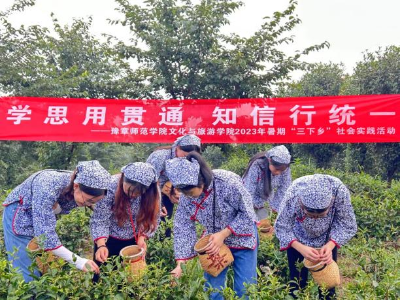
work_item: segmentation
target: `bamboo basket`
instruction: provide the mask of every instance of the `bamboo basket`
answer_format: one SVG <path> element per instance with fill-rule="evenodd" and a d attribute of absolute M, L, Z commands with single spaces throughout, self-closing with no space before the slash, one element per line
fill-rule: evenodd
<path fill-rule="evenodd" d="M 145 272 L 147 265 L 144 258 L 144 249 L 138 248 L 140 247 L 136 245 L 132 245 L 130 246 L 124 247 L 124 248 L 120 250 L 120 256 L 122 257 L 124 266 L 125 265 L 129 265 L 129 270 L 133 277 L 133 278 L 130 279 L 136 278 L 138 278 L 142 277 Z"/>
<path fill-rule="evenodd" d="M 38 267 L 38 270 L 43 274 L 44 274 L 48 271 L 49 267 L 49 263 L 55 261 L 56 257 L 49 251 L 47 252 L 40 248 L 40 247 L 35 236 L 28 244 L 27 247 L 28 252 L 32 253 L 34 254 L 36 263 Z"/>
<path fill-rule="evenodd" d="M 327 289 L 330 289 L 337 286 L 341 284 L 340 274 L 338 266 L 336 262 L 334 261 L 328 265 L 323 264 L 320 262 L 317 263 L 304 259 L 303 263 L 306 268 L 309 269 L 314 280 L 318 285 Z"/>
<path fill-rule="evenodd" d="M 197 242 L 194 249 L 199 255 L 200 263 L 204 271 L 213 276 L 216 277 L 227 267 L 234 261 L 234 259 L 230 250 L 225 244 L 221 247 L 219 253 L 215 255 L 211 255 L 207 254 L 204 250 L 207 246 L 209 242 L 210 235 L 206 235 Z"/>
<path fill-rule="evenodd" d="M 264 219 L 259 222 L 259 227 L 258 225 L 259 231 L 259 235 L 261 240 L 270 240 L 273 238 L 274 232 L 274 228 L 271 224 L 270 220 L 266 219 Z"/>

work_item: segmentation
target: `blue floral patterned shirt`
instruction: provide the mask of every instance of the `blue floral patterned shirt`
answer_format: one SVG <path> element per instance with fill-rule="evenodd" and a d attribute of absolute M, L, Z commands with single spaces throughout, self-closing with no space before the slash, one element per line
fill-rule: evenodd
<path fill-rule="evenodd" d="M 205 234 L 215 233 L 227 228 L 233 233 L 224 241 L 228 247 L 238 249 L 255 249 L 257 241 L 257 235 L 255 225 L 256 217 L 249 192 L 245 188 L 240 177 L 232 172 L 221 170 L 213 170 L 214 178 L 207 191 L 197 198 L 191 198 L 182 194 L 174 220 L 174 242 L 175 258 L 178 260 L 184 260 L 189 259 L 195 256 L 194 246 L 197 241 L 195 221 L 199 222 L 205 229 Z M 214 219 L 213 206 L 214 199 L 215 201 L 215 217 Z"/>
<path fill-rule="evenodd" d="M 321 247 L 326 244 L 327 240 L 331 240 L 339 247 L 347 243 L 355 234 L 357 230 L 356 218 L 351 204 L 349 191 L 345 185 L 337 178 L 329 175 L 317 175 L 322 179 L 321 184 L 329 183 L 329 187 L 331 190 L 331 195 L 336 195 L 332 200 L 332 206 L 326 216 L 321 218 L 311 218 L 306 215 L 302 209 L 300 199 L 306 191 L 304 188 L 309 189 L 318 189 L 319 186 L 308 184 L 313 175 L 299 178 L 293 182 L 287 191 L 283 201 L 280 206 L 278 216 L 275 224 L 276 236 L 280 240 L 281 250 L 287 250 L 295 240 L 305 245 L 312 247 Z M 332 224 L 330 234 L 327 239 L 327 235 L 331 222 Z"/>
<path fill-rule="evenodd" d="M 159 177 L 158 179 L 160 187 L 161 187 L 169 180 L 165 173 L 165 162 L 170 159 L 175 158 L 175 148 L 174 146 L 170 149 L 163 149 L 157 150 L 151 153 L 146 162 L 151 164 L 156 170 Z"/>
<path fill-rule="evenodd" d="M 56 217 L 53 211 L 53 206 L 57 201 L 60 206 L 62 214 L 68 214 L 71 210 L 78 206 L 74 200 L 67 200 L 60 197 L 62 191 L 70 184 L 72 172 L 68 171 L 48 170 L 43 170 L 32 175 L 12 191 L 7 197 L 3 205 L 5 206 L 19 201 L 19 205 L 14 215 L 12 230 L 17 235 L 22 235 L 31 237 L 36 236 L 44 236 L 44 246 L 46 250 L 53 250 L 62 246 L 58 236 L 55 230 L 56 226 Z"/>
<path fill-rule="evenodd" d="M 248 172 L 243 180 L 245 186 L 252 196 L 254 208 L 258 209 L 264 207 L 265 202 L 267 202 L 272 210 L 278 211 L 281 202 L 284 196 L 286 191 L 290 185 L 292 181 L 291 176 L 291 172 L 290 167 L 288 168 L 279 175 L 271 175 L 271 183 L 272 191 L 268 197 L 265 196 L 264 191 L 264 182 L 266 174 L 265 166 L 263 163 L 263 159 L 258 159 L 251 165 Z"/>
<path fill-rule="evenodd" d="M 134 233 L 132 223 L 133 220 L 135 231 L 135 235 L 138 235 L 139 231 L 136 223 L 137 215 L 140 208 L 140 196 L 134 199 L 130 199 L 130 211 L 132 214 L 132 222 L 130 218 L 125 221 L 121 227 L 119 226 L 112 209 L 119 180 L 120 180 L 121 174 L 117 174 L 112 176 L 110 187 L 107 192 L 107 196 L 98 202 L 95 206 L 94 212 L 91 218 L 90 223 L 91 232 L 93 240 L 95 241 L 101 238 L 107 238 L 110 236 L 118 239 L 125 240 L 131 239 L 134 237 Z M 155 232 L 150 233 L 142 233 L 140 234 L 150 238 Z M 160 217 L 158 217 L 157 227 L 160 221 Z"/>

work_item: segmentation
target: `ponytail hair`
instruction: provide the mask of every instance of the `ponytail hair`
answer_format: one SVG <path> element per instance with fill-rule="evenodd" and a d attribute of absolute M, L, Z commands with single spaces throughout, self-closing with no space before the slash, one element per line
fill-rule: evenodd
<path fill-rule="evenodd" d="M 190 161 L 193 159 L 197 160 L 200 166 L 199 176 L 198 181 L 198 185 L 196 186 L 189 185 L 183 188 L 182 190 L 189 190 L 196 187 L 201 187 L 203 184 L 203 190 L 207 190 L 207 189 L 210 185 L 213 179 L 213 172 L 204 159 L 200 154 L 195 151 L 191 151 L 186 157 L 186 159 Z"/>

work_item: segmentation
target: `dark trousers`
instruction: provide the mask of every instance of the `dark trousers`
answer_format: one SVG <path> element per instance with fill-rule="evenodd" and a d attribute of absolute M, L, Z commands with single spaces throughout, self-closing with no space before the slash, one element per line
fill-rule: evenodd
<path fill-rule="evenodd" d="M 134 238 L 127 240 L 122 240 L 116 239 L 112 237 L 109 237 L 106 243 L 109 253 L 109 258 L 117 256 L 119 256 L 120 250 L 127 246 L 136 245 L 136 242 Z M 102 263 L 96 260 L 95 258 L 95 254 L 98 248 L 95 242 L 94 244 L 94 255 L 93 260 L 99 267 L 104 264 L 106 264 L 107 263 Z M 94 274 L 93 281 L 97 283 L 100 277 L 99 274 Z"/>
<path fill-rule="evenodd" d="M 294 248 L 290 247 L 287 251 L 290 275 L 290 295 L 295 298 L 298 298 L 292 293 L 300 288 L 301 290 L 306 286 L 308 277 L 308 270 L 305 266 L 301 268 L 300 273 L 296 265 L 296 264 L 303 261 L 304 257 Z M 321 289 L 319 289 L 319 293 L 320 299 L 324 299 L 328 300 L 331 299 L 335 299 L 335 288 L 333 288 L 328 290 L 328 294 L 325 296 L 322 295 Z M 332 252 L 333 261 L 337 261 L 337 247 L 335 247 Z"/>
<path fill-rule="evenodd" d="M 166 220 L 172 218 L 173 213 L 174 205 L 171 201 L 168 196 L 164 195 L 162 195 L 162 205 L 166 208 L 167 212 L 167 216 L 161 218 L 162 223 L 163 222 L 166 222 Z M 165 232 L 165 237 L 171 237 L 171 228 L 167 228 Z"/>

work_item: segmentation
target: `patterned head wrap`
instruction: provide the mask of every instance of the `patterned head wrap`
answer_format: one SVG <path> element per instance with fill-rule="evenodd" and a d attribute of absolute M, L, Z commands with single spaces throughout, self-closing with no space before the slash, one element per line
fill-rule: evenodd
<path fill-rule="evenodd" d="M 284 145 L 280 145 L 280 146 L 273 147 L 273 148 L 268 151 L 267 150 L 266 156 L 276 162 L 284 164 L 290 164 L 291 156 L 288 150 Z"/>
<path fill-rule="evenodd" d="M 108 187 L 111 180 L 111 176 L 109 172 L 100 165 L 99 161 L 95 160 L 90 161 L 83 161 L 78 163 L 77 168 L 76 177 L 73 183 L 78 183 L 91 188 L 97 189 L 101 189 L 106 190 Z"/>
<path fill-rule="evenodd" d="M 177 139 L 174 143 L 175 146 L 196 146 L 201 147 L 201 142 L 200 138 L 193 134 L 189 134 L 178 138 Z"/>
<path fill-rule="evenodd" d="M 167 175 L 174 187 L 186 186 L 190 185 L 197 186 L 198 182 L 198 179 L 200 171 L 200 166 L 197 160 L 193 159 L 190 161 L 185 158 L 174 158 L 166 161 L 166 175 Z"/>
<path fill-rule="evenodd" d="M 333 200 L 333 196 L 332 185 L 327 177 L 321 174 L 316 174 L 303 177 L 305 180 L 298 184 L 298 194 L 302 204 L 308 208 L 315 209 L 325 209 L 329 207 Z"/>
<path fill-rule="evenodd" d="M 136 163 L 131 163 L 121 168 L 121 171 L 127 179 L 138 182 L 142 184 L 147 187 L 149 187 L 151 183 L 156 182 L 157 180 L 157 176 L 156 171 L 152 165 L 148 163 L 138 162 L 134 162 Z"/>

